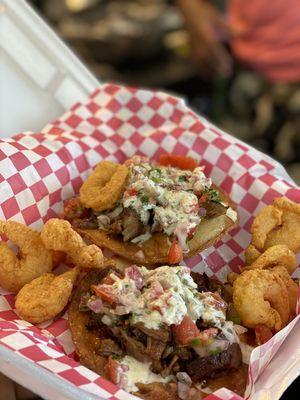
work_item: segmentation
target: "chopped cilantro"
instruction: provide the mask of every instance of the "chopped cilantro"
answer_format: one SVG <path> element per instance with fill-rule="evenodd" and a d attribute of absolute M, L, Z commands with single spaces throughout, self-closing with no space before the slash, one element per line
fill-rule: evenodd
<path fill-rule="evenodd" d="M 161 180 L 159 179 L 161 178 L 151 177 L 151 180 L 156 183 L 160 183 Z"/>
<path fill-rule="evenodd" d="M 184 175 L 180 175 L 178 179 L 179 182 L 185 182 L 186 180 L 186 176 Z"/>
<path fill-rule="evenodd" d="M 190 347 L 191 346 L 201 346 L 202 344 L 202 342 L 200 338 L 198 337 L 197 337 L 193 339 L 189 342 Z"/>
<path fill-rule="evenodd" d="M 212 350 L 208 353 L 210 353 L 210 355 L 214 355 L 219 353 L 223 350 L 219 347 L 215 348 L 217 349 Z"/>
<path fill-rule="evenodd" d="M 113 360 L 121 360 L 121 356 L 115 354 L 111 356 Z"/>
<path fill-rule="evenodd" d="M 149 202 L 149 197 L 144 195 L 141 197 L 142 204 L 143 202 L 144 204 Z"/>
<path fill-rule="evenodd" d="M 209 188 L 205 190 L 205 195 L 206 193 L 207 199 L 208 201 L 212 201 L 214 202 L 221 203 L 222 199 L 221 201 L 220 193 L 215 189 L 213 188 Z"/>
<path fill-rule="evenodd" d="M 161 171 L 162 172 L 160 168 L 155 168 L 152 170 L 156 172 L 160 175 L 161 175 Z"/>

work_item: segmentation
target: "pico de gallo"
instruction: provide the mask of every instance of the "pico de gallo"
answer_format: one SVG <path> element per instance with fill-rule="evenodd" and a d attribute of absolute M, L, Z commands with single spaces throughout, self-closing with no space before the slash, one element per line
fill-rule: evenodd
<path fill-rule="evenodd" d="M 99 352 L 109 358 L 107 369 L 111 380 L 125 389 L 132 392 L 138 391 L 138 383 L 167 382 L 178 381 L 179 377 L 188 376 L 189 382 L 199 382 L 218 373 L 238 368 L 242 361 L 241 351 L 234 323 L 226 319 L 227 304 L 222 295 L 222 285 L 206 276 L 191 272 L 186 266 L 164 266 L 151 270 L 133 265 L 120 272 L 109 268 L 102 271 L 100 281 L 91 285 L 90 290 L 81 297 L 80 310 L 89 313 L 89 329 L 96 329 L 106 333 L 106 338 L 102 340 Z"/>

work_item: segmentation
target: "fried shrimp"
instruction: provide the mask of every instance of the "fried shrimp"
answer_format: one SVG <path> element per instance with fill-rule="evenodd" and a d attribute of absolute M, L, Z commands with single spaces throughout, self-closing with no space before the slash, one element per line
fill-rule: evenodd
<path fill-rule="evenodd" d="M 16 310 L 23 319 L 34 324 L 41 323 L 53 318 L 59 314 L 63 310 L 67 304 L 71 295 L 72 290 L 79 273 L 79 268 L 77 267 L 69 271 L 68 271 L 61 275 L 57 276 L 51 273 L 47 273 L 35 279 L 31 282 L 27 284 L 21 289 L 16 297 L 16 303 L 15 301 Z"/>
<path fill-rule="evenodd" d="M 6 222 L 0 221 L 0 233 L 3 234 L 16 245 L 20 249 L 16 255 L 4 241 L 0 242 L 0 286 L 5 289 L 16 293 L 26 284 L 41 275 L 52 270 L 52 255 L 50 251 L 46 249 L 40 237 L 39 233 L 24 225 L 15 221 L 8 221 Z"/>
<path fill-rule="evenodd" d="M 228 284 L 232 286 L 234 282 L 239 276 L 239 274 L 235 272 L 229 272 L 227 276 L 227 282 L 230 283 Z"/>
<path fill-rule="evenodd" d="M 296 258 L 295 254 L 285 245 L 276 245 L 269 248 L 255 260 L 252 264 L 247 266 L 245 269 L 269 269 L 279 265 L 284 266 L 290 275 L 295 271 L 297 265 Z"/>
<path fill-rule="evenodd" d="M 125 187 L 126 181 L 128 174 L 128 168 L 124 165 L 120 165 L 116 163 L 108 161 L 103 161 L 98 164 L 93 172 L 82 185 L 80 191 L 80 200 L 84 207 L 91 208 L 95 211 L 100 212 L 114 207 L 121 195 Z"/>
<path fill-rule="evenodd" d="M 233 304 L 243 323 L 246 327 L 253 328 L 257 325 L 264 325 L 273 330 L 278 331 L 285 326 L 289 319 L 290 313 L 289 297 L 287 289 L 283 281 L 278 274 L 274 273 L 269 270 L 249 270 L 242 273 L 233 283 Z"/>
<path fill-rule="evenodd" d="M 245 264 L 247 265 L 251 265 L 261 254 L 261 252 L 255 248 L 256 247 L 252 244 L 251 244 L 246 248 L 245 253 Z"/>
<path fill-rule="evenodd" d="M 263 249 L 267 236 L 274 228 L 281 224 L 282 219 L 282 211 L 275 208 L 271 205 L 269 205 L 262 209 L 259 213 L 255 218 L 252 225 L 251 232 L 253 236 L 252 242 L 255 248 L 259 249 Z"/>
<path fill-rule="evenodd" d="M 300 250 L 300 205 L 293 202 L 286 198 L 285 197 L 274 199 L 273 203 L 276 208 L 282 211 L 282 220 L 280 225 L 279 225 L 273 230 L 268 234 L 264 245 L 264 249 L 277 244 L 286 244 L 292 251 L 296 253 Z"/>
<path fill-rule="evenodd" d="M 291 316 L 295 315 L 298 292 L 298 286 L 293 280 L 290 276 L 287 270 L 284 266 L 278 266 L 274 267 L 271 272 L 278 274 L 278 275 L 282 280 L 287 288 L 289 299 L 290 316 Z"/>
<path fill-rule="evenodd" d="M 50 250 L 61 251 L 67 253 L 67 254 L 75 265 L 84 268 L 97 268 L 102 266 L 103 262 L 103 255 L 101 249 L 95 245 L 86 245 L 81 237 L 77 232 L 73 230 L 71 224 L 67 221 L 54 218 L 47 221 L 44 226 L 41 233 L 41 238 L 46 248 Z"/>
<path fill-rule="evenodd" d="M 257 258 L 260 253 L 272 246 L 281 244 L 289 247 L 295 253 L 300 250 L 300 205 L 284 197 L 274 199 L 273 204 L 262 209 L 253 222 L 251 229 L 252 237 L 252 241 L 245 254 L 247 264 L 253 263 L 255 257 Z"/>

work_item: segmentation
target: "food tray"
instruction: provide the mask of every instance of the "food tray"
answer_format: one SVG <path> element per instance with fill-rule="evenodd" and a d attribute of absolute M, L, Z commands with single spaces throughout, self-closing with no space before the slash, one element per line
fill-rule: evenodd
<path fill-rule="evenodd" d="M 215 183 L 225 190 L 237 204 L 240 217 L 240 225 L 213 247 L 187 261 L 187 265 L 201 271 L 207 270 L 222 281 L 230 270 L 237 271 L 243 260 L 243 252 L 250 240 L 249 230 L 254 215 L 275 197 L 284 195 L 300 203 L 300 190 L 278 163 L 233 137 L 221 131 L 206 120 L 197 116 L 185 106 L 183 101 L 163 93 L 122 87 L 108 84 L 97 89 L 86 102 L 76 104 L 58 120 L 36 133 L 26 132 L 0 141 L 1 158 L 0 219 L 14 219 L 36 228 L 41 228 L 42 223 L 62 210 L 62 200 L 72 196 L 78 189 L 95 164 L 104 158 L 121 161 L 135 154 L 144 154 L 156 160 L 164 152 L 191 156 L 199 160 Z M 35 327 L 19 319 L 14 312 L 13 295 L 3 292 L 0 298 L 0 343 L 11 351 L 11 358 L 17 356 L 20 362 L 13 362 L 15 372 L 8 374 L 18 380 L 17 371 L 25 359 L 31 366 L 27 371 L 23 367 L 22 372 L 30 376 L 32 370 L 32 380 L 26 385 L 46 398 L 69 399 L 73 398 L 130 399 L 135 398 L 78 363 L 67 326 L 66 315 L 50 323 Z M 299 316 L 266 344 L 255 349 L 252 353 L 248 388 L 245 396 L 256 399 L 263 390 L 274 400 L 278 399 L 289 383 L 299 374 L 300 346 L 297 336 L 299 325 Z M 207 399 L 241 399 L 236 394 L 222 388 Z M 282 363 L 277 362 L 278 351 L 286 346 Z M 36 376 L 41 377 L 36 385 Z"/>

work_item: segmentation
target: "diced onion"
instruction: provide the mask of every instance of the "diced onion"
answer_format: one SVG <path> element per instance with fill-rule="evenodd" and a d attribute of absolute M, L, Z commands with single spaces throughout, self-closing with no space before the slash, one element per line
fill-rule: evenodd
<path fill-rule="evenodd" d="M 92 311 L 96 313 L 97 313 L 101 312 L 103 304 L 102 300 L 100 298 L 96 298 L 98 299 L 90 301 L 87 303 L 87 307 Z"/>
<path fill-rule="evenodd" d="M 141 260 L 144 260 L 145 258 L 145 256 L 142 250 L 139 250 L 136 254 L 135 252 L 135 256 Z"/>
<path fill-rule="evenodd" d="M 179 381 L 177 385 L 178 397 L 183 400 L 186 400 L 188 396 L 190 390 L 190 386 L 189 386 L 185 383 Z"/>
<path fill-rule="evenodd" d="M 107 212 L 107 216 L 111 219 L 114 219 L 122 213 L 123 209 L 122 205 L 120 205 L 117 207 L 112 211 L 108 213 Z"/>
<path fill-rule="evenodd" d="M 248 331 L 248 329 L 243 326 L 242 326 L 238 324 L 234 324 L 234 329 L 237 335 L 240 335 Z"/>
<path fill-rule="evenodd" d="M 150 236 L 152 236 L 150 232 L 145 232 L 147 233 L 138 236 L 131 240 L 131 242 L 132 242 L 136 244 L 142 243 L 146 241 L 152 237 Z"/>

